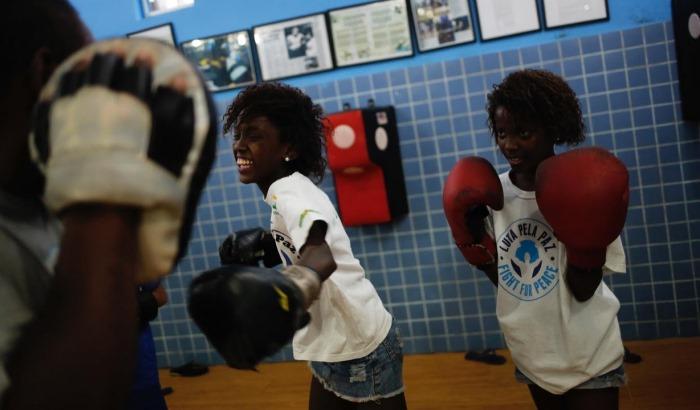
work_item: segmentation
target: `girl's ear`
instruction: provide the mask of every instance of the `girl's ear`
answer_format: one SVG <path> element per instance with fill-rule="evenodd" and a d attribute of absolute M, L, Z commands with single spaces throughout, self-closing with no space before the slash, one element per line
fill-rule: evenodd
<path fill-rule="evenodd" d="M 288 159 L 289 157 L 289 161 L 292 161 L 298 158 L 298 153 L 296 149 L 294 147 L 290 146 L 286 149 L 285 154 L 285 162 L 287 157 Z"/>

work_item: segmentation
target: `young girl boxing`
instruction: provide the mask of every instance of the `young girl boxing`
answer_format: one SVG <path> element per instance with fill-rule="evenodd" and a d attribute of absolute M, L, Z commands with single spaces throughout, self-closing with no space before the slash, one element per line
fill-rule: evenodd
<path fill-rule="evenodd" d="M 266 203 L 272 208 L 270 234 L 284 266 L 296 264 L 308 245 L 326 244 L 338 268 L 323 283 L 319 298 L 309 308 L 311 319 L 307 326 L 297 331 L 293 339 L 293 349 L 295 360 L 308 360 L 312 372 L 309 409 L 406 409 L 403 391 L 402 368 L 403 356 L 397 328 L 359 262 L 353 255 L 349 239 L 331 202 L 325 193 L 315 185 L 324 175 L 326 163 L 323 155 L 325 136 L 324 118 L 321 108 L 298 89 L 279 83 L 264 83 L 247 88 L 237 96 L 225 114 L 224 132 L 234 134 L 233 150 L 241 183 L 258 185 Z M 241 242 L 232 247 L 244 253 L 255 253 L 241 248 Z M 257 242 L 245 241 L 254 246 Z"/>
<path fill-rule="evenodd" d="M 625 256 L 619 236 L 626 216 L 629 177 L 623 164 L 609 153 L 597 148 L 580 148 L 555 156 L 555 145 L 576 145 L 584 140 L 584 128 L 579 104 L 575 94 L 562 78 L 548 71 L 522 70 L 509 75 L 488 94 L 487 108 L 489 125 L 499 149 L 510 165 L 510 170 L 498 175 L 486 160 L 471 157 L 460 160 L 447 178 L 444 194 L 445 212 L 457 244 L 468 262 L 482 270 L 497 287 L 497 317 L 516 366 L 516 380 L 527 384 L 538 409 L 616 409 L 618 405 L 618 387 L 624 384 L 623 349 L 617 317 L 620 303 L 602 280 L 603 274 L 626 271 Z"/>

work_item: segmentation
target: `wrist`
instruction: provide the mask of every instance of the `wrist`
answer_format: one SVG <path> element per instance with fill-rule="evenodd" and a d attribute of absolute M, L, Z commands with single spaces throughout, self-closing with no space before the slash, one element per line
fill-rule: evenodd
<path fill-rule="evenodd" d="M 306 266 L 298 265 L 292 265 L 285 268 L 282 273 L 296 285 L 302 293 L 304 298 L 304 308 L 305 310 L 319 297 L 321 286 L 321 276 L 314 270 Z"/>

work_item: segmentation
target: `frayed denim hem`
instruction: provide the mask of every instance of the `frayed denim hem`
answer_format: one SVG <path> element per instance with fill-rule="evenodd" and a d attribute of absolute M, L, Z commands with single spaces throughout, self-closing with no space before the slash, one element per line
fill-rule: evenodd
<path fill-rule="evenodd" d="M 312 374 L 322 385 L 325 389 L 331 392 L 340 398 L 344 400 L 356 403 L 363 403 L 373 401 L 377 402 L 382 399 L 387 399 L 398 395 L 403 393 L 405 389 L 404 386 L 392 392 L 382 395 L 374 395 L 367 397 L 363 397 L 361 398 L 349 396 L 339 393 L 332 388 L 324 379 L 319 376 L 311 366 L 311 362 L 308 362 L 309 368 L 311 370 Z"/>

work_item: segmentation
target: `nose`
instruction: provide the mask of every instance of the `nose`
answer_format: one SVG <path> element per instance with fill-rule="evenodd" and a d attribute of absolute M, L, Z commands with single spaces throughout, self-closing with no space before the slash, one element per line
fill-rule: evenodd
<path fill-rule="evenodd" d="M 501 144 L 500 144 L 503 150 L 508 151 L 513 151 L 518 149 L 518 139 L 513 135 L 509 133 L 502 137 L 501 140 Z"/>
<path fill-rule="evenodd" d="M 234 155 L 238 152 L 244 149 L 245 147 L 244 139 L 239 137 L 240 138 L 234 139 L 234 140 L 232 144 L 232 148 Z"/>

